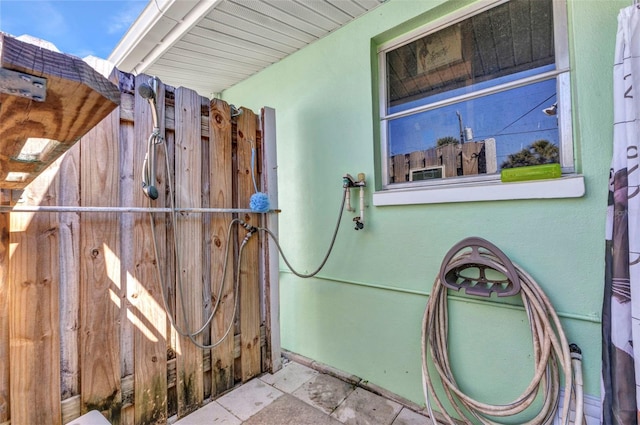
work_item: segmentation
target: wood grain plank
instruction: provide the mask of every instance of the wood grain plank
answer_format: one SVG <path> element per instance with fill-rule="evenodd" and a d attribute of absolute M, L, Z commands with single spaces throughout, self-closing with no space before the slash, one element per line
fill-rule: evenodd
<path fill-rule="evenodd" d="M 9 306 L 9 264 L 9 237 L 10 213 L 2 213 L 0 216 L 0 360 L 0 401 L 0 423 L 9 421 L 10 417 L 10 336 L 9 327 L 10 323 Z"/>
<path fill-rule="evenodd" d="M 263 245 L 262 258 L 263 282 L 265 316 L 265 332 L 266 357 L 263 363 L 263 371 L 268 371 L 273 374 L 282 368 L 281 351 L 279 291 L 279 254 L 275 241 L 267 237 L 262 238 Z M 264 107 L 261 111 L 260 126 L 263 151 L 262 159 L 263 163 L 262 170 L 262 190 L 268 194 L 271 209 L 278 209 L 278 196 L 276 126 L 276 114 L 273 108 Z M 268 214 L 263 217 L 263 222 L 277 237 L 279 227 L 278 214 Z"/>
<path fill-rule="evenodd" d="M 202 224 L 202 255 L 201 259 L 202 263 L 202 294 L 203 316 L 208 318 L 212 312 L 212 307 L 211 259 L 211 255 L 207 255 L 212 251 L 212 237 L 211 226 L 212 214 L 201 214 Z M 209 162 L 210 158 L 209 143 L 209 124 L 210 100 L 201 96 L 201 117 L 206 128 L 206 138 L 203 131 L 201 139 L 201 204 L 203 208 L 210 208 L 210 169 Z M 210 398 L 213 385 L 213 378 L 211 370 L 211 349 L 203 350 L 203 395 L 204 399 Z M 209 325 L 202 335 L 202 342 L 206 345 L 211 345 L 211 325 Z"/>
<path fill-rule="evenodd" d="M 133 231 L 135 218 L 133 213 L 119 215 L 120 243 L 120 280 L 122 287 L 122 305 L 119 318 L 120 322 L 120 369 L 122 377 L 132 377 L 134 373 L 134 339 L 135 329 L 133 323 L 130 319 L 132 312 L 132 307 L 129 301 L 129 286 L 132 280 L 130 276 L 135 268 L 134 261 Z M 133 156 L 136 145 L 141 142 L 135 140 L 133 121 L 125 121 L 122 116 L 123 108 L 121 104 L 120 109 L 120 141 L 119 145 L 120 189 L 120 205 L 129 207 L 135 206 L 134 193 L 140 190 L 139 176 L 134 176 Z M 121 415 L 121 425 L 134 424 L 134 409 L 130 405 L 134 397 L 132 393 L 130 402 L 126 399 L 123 388 L 123 409 Z M 124 94 L 123 98 L 127 97 L 131 98 L 133 104 L 133 96 Z"/>
<path fill-rule="evenodd" d="M 46 424 L 57 425 L 61 423 L 60 384 L 59 253 L 58 221 L 55 214 L 22 214 L 11 214 L 11 225 L 10 310 L 11 319 L 10 330 L 10 348 L 11 370 L 10 382 L 11 404 L 11 422 L 17 424 Z M 25 189 L 23 196 L 26 205 L 55 205 L 58 201 L 56 176 L 60 167 L 57 160 Z"/>
<path fill-rule="evenodd" d="M 444 165 L 444 177 L 453 177 L 457 176 L 458 152 L 458 145 L 452 144 L 448 144 L 441 147 L 437 148 L 441 153 L 442 157 L 442 165 Z"/>
<path fill-rule="evenodd" d="M 112 424 L 120 424 L 122 397 L 120 385 L 121 376 L 120 351 L 120 328 L 119 324 L 122 294 L 120 259 L 119 220 L 114 214 L 102 213 L 81 215 L 81 343 L 82 363 L 81 388 L 82 413 L 92 410 L 100 410 Z M 81 173 L 82 189 L 81 204 L 88 206 L 117 206 L 119 202 L 119 149 L 120 121 L 119 110 L 116 109 L 88 133 L 82 141 L 82 152 Z"/>
<path fill-rule="evenodd" d="M 58 214 L 59 221 L 60 249 L 63 254 L 60 258 L 60 271 L 61 277 L 60 288 L 61 354 L 61 399 L 65 399 L 80 394 L 80 362 L 79 358 L 80 322 L 80 217 L 78 213 L 68 212 Z M 67 206 L 75 206 L 80 204 L 80 144 L 76 144 L 63 155 L 61 162 L 60 171 L 61 187 L 59 204 Z"/>
<path fill-rule="evenodd" d="M 261 372 L 261 362 L 259 338 L 260 317 L 259 252 L 259 235 L 255 234 L 245 245 L 240 260 L 240 298 L 239 302 L 241 346 L 241 373 L 242 383 L 247 381 Z M 238 208 L 248 208 L 251 195 L 255 192 L 252 179 L 251 168 L 252 146 L 256 146 L 257 116 L 251 110 L 243 108 L 237 124 L 237 188 Z M 244 214 L 243 220 L 247 223 L 255 226 L 259 226 L 259 216 L 255 214 Z M 238 240 L 242 241 L 248 232 L 243 228 L 239 227 Z"/>
<path fill-rule="evenodd" d="M 176 90 L 175 185 L 176 207 L 201 207 L 201 143 L 200 120 L 201 100 L 197 93 L 192 90 L 181 87 Z M 202 231 L 201 216 L 197 214 L 180 214 L 175 229 L 177 237 L 177 276 L 176 311 L 178 327 L 188 332 L 192 332 L 201 326 L 203 314 L 202 295 Z M 178 417 L 182 417 L 198 408 L 203 399 L 202 350 L 194 345 L 188 337 L 180 336 L 178 342 L 176 357 L 177 361 L 178 399 Z M 203 338 L 197 335 L 196 340 L 201 343 Z"/>
<path fill-rule="evenodd" d="M 134 389 L 135 423 L 140 425 L 153 424 L 164 424 L 167 420 L 167 401 L 166 358 L 167 340 L 166 316 L 159 284 L 149 217 L 145 214 L 137 214 L 133 221 L 133 269 L 129 270 L 127 282 L 127 295 L 130 306 L 128 319 L 134 324 Z M 151 110 L 147 101 L 136 94 L 134 110 L 134 130 L 133 175 L 137 180 L 142 174 L 142 167 L 146 150 L 147 140 L 152 130 Z M 149 206 L 150 202 L 137 185 L 133 185 L 137 187 L 133 194 L 133 202 L 135 206 L 144 207 Z M 156 220 L 156 235 L 159 247 L 164 248 L 166 233 L 162 220 Z M 153 205 L 164 205 L 164 179 L 158 181 L 160 196 Z M 149 77 L 145 75 L 137 75 L 135 81 L 136 87 L 148 81 Z M 162 165 L 164 160 L 160 150 L 157 163 Z M 160 258 L 164 257 L 165 251 L 160 251 Z M 165 175 L 159 171 L 161 178 Z"/>
<path fill-rule="evenodd" d="M 219 343 L 212 351 L 212 366 L 213 372 L 212 395 L 218 395 L 232 388 L 234 384 L 234 357 L 233 352 L 234 346 L 233 329 L 228 337 L 220 341 L 226 330 L 234 320 L 233 313 L 236 299 L 233 287 L 234 281 L 234 263 L 230 256 L 228 260 L 224 255 L 227 244 L 233 244 L 235 232 L 227 239 L 227 227 L 232 218 L 230 213 L 212 215 L 211 220 L 212 243 L 211 250 L 211 291 L 214 297 L 212 301 L 215 305 L 222 287 L 217 313 L 213 320 L 211 339 L 213 343 Z M 210 105 L 209 119 L 210 137 L 209 145 L 210 183 L 210 207 L 215 208 L 233 208 L 232 179 L 233 175 L 232 162 L 232 128 L 229 104 L 221 100 L 213 99 Z M 227 264 L 227 274 L 223 276 L 224 264 Z"/>
<path fill-rule="evenodd" d="M 474 175 L 478 174 L 478 155 L 480 150 L 482 146 L 481 143 L 475 142 L 467 142 L 462 145 L 462 163 L 463 175 L 467 176 L 470 175 Z"/>

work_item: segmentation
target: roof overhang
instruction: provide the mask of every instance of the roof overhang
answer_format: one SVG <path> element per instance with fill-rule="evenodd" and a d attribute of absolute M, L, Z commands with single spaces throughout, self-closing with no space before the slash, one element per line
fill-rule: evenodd
<path fill-rule="evenodd" d="M 108 58 L 119 70 L 136 74 L 144 73 L 156 76 L 169 85 L 190 87 L 205 96 L 212 96 L 232 86 L 359 17 L 382 3 L 386 0 L 208 0 L 151 0 Z"/>

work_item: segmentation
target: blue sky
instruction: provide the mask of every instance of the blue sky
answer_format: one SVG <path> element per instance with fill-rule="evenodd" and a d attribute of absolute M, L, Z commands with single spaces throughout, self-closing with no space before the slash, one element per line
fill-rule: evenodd
<path fill-rule="evenodd" d="M 0 31 L 16 36 L 27 34 L 51 42 L 62 52 L 74 55 L 82 58 L 91 55 L 106 59 L 147 4 L 149 0 L 0 0 Z"/>

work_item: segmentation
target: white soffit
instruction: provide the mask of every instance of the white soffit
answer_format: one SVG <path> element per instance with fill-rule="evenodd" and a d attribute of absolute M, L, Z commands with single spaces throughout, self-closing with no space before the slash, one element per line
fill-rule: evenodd
<path fill-rule="evenodd" d="M 143 73 L 156 76 L 165 83 L 177 87 L 184 86 L 195 90 L 201 95 L 210 97 L 230 87 L 357 18 L 387 0 L 151 0 L 147 6 L 116 47 L 109 58 L 120 70 L 137 74 Z"/>

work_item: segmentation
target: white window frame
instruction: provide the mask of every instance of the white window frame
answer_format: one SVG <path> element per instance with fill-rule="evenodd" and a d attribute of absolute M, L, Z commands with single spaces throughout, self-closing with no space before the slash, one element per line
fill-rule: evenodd
<path fill-rule="evenodd" d="M 378 47 L 380 135 L 381 171 L 382 188 L 373 195 L 373 205 L 392 205 L 493 200 L 580 197 L 585 193 L 583 176 L 576 174 L 572 122 L 569 52 L 568 47 L 568 26 L 566 4 L 566 0 L 553 0 L 555 55 L 555 70 L 511 82 L 505 84 L 403 111 L 387 115 L 387 98 L 386 53 L 504 3 L 510 0 L 482 0 L 470 6 L 412 31 L 400 37 L 382 44 Z M 501 183 L 499 175 L 482 175 L 471 177 L 450 177 L 440 180 L 427 180 L 389 184 L 388 124 L 391 119 L 435 109 L 465 100 L 470 100 L 488 93 L 494 93 L 549 79 L 556 79 L 559 123 L 560 157 L 563 176 L 558 179 L 511 183 Z"/>

